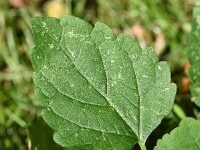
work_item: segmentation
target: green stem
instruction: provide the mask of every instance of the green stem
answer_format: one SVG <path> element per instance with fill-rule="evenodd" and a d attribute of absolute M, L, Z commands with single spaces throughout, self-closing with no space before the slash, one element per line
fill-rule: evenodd
<path fill-rule="evenodd" d="M 147 150 L 145 144 L 141 141 L 137 142 L 139 143 L 141 150 Z"/>

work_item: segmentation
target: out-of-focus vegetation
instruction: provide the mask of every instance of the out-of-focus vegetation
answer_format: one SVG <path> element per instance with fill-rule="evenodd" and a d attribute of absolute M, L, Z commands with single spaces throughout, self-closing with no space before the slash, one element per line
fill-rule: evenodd
<path fill-rule="evenodd" d="M 142 47 L 151 46 L 155 48 L 161 60 L 168 60 L 173 74 L 173 80 L 178 86 L 178 92 L 173 111 L 161 124 L 150 137 L 151 141 L 147 141 L 147 146 L 150 150 L 155 144 L 155 141 L 165 133 L 171 131 L 185 115 L 198 117 L 199 109 L 190 100 L 190 94 L 188 88 L 190 81 L 187 76 L 187 70 L 189 66 L 185 53 L 187 47 L 189 34 L 191 27 L 192 10 L 198 0 L 128 0 L 37 0 L 0 0 L 0 150 L 7 150 L 20 149 L 18 150 L 28 149 L 31 145 L 28 136 L 28 128 L 40 113 L 41 108 L 34 95 L 32 79 L 32 68 L 30 58 L 31 48 L 34 46 L 32 38 L 30 21 L 31 17 L 40 15 L 57 17 L 58 18 L 64 15 L 74 15 L 92 23 L 99 21 L 103 22 L 112 28 L 117 33 L 126 33 L 135 37 Z"/>

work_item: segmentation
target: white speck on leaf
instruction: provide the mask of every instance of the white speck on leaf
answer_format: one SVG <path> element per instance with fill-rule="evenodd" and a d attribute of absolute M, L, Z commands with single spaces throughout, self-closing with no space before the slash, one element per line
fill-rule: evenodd
<path fill-rule="evenodd" d="M 158 69 L 161 70 L 161 68 L 162 67 L 158 66 Z"/>
<path fill-rule="evenodd" d="M 73 84 L 69 84 L 71 85 L 69 86 L 73 88 L 75 85 Z"/>
<path fill-rule="evenodd" d="M 107 36 L 105 36 L 105 39 L 111 39 L 111 37 Z"/>
<path fill-rule="evenodd" d="M 122 75 L 120 74 L 118 74 L 118 79 L 122 79 Z"/>
<path fill-rule="evenodd" d="M 46 28 L 44 27 L 46 27 L 46 22 L 42 22 L 42 27 Z"/>
<path fill-rule="evenodd" d="M 42 31 L 41 34 L 43 37 L 45 35 L 45 31 Z"/>
<path fill-rule="evenodd" d="M 148 78 L 148 76 L 144 75 L 141 77 Z"/>
<path fill-rule="evenodd" d="M 165 91 L 168 91 L 169 89 L 170 88 L 165 88 Z"/>
<path fill-rule="evenodd" d="M 52 49 L 54 48 L 54 45 L 53 44 L 49 44 L 49 48 Z"/>
<path fill-rule="evenodd" d="M 111 60 L 111 63 L 115 63 L 115 61 L 113 60 Z"/>
<path fill-rule="evenodd" d="M 68 32 L 69 36 L 70 38 L 71 36 L 71 38 L 75 36 L 76 34 L 75 35 L 73 31 L 70 32 Z"/>

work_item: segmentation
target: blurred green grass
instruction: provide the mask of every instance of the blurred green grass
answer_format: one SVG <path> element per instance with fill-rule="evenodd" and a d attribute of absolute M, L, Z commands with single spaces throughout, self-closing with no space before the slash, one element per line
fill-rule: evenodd
<path fill-rule="evenodd" d="M 187 59 L 185 55 L 185 51 L 188 43 L 188 39 L 191 26 L 190 24 L 192 15 L 192 10 L 197 0 L 162 0 L 164 1 L 156 0 L 149 1 L 149 0 L 92 0 L 65 0 L 60 1 L 64 9 L 64 14 L 70 14 L 81 18 L 93 24 L 98 21 L 104 22 L 104 23 L 113 28 L 114 31 L 118 33 L 124 32 L 135 36 L 139 43 L 145 46 L 150 46 L 155 47 L 156 40 L 161 34 L 165 43 L 159 54 L 161 60 L 167 60 L 170 64 L 173 74 L 173 80 L 177 83 L 179 88 L 178 91 L 177 102 L 183 109 L 187 115 L 193 115 L 193 112 L 197 113 L 197 109 L 191 104 L 189 104 L 190 108 L 186 108 L 188 101 L 181 103 L 182 99 L 190 100 L 189 91 L 182 93 L 181 90 L 181 80 L 184 75 L 184 64 Z M 0 150 L 7 150 L 20 149 L 18 150 L 28 149 L 28 145 L 27 128 L 40 113 L 40 107 L 34 95 L 32 77 L 33 72 L 30 59 L 31 49 L 34 46 L 31 31 L 31 26 L 30 21 L 31 17 L 39 15 L 46 15 L 50 14 L 49 11 L 56 9 L 55 5 L 49 5 L 51 1 L 45 0 L 20 0 L 25 3 L 19 6 L 13 3 L 14 0 L 7 1 L 0 1 Z M 174 125 L 168 121 L 169 126 L 175 127 L 177 123 L 176 115 L 170 114 L 168 118 L 172 118 Z M 159 131 L 156 134 L 155 139 L 163 135 Z M 137 34 L 138 30 L 142 31 L 139 36 Z M 154 146 L 155 142 L 149 146 L 150 148 Z M 168 126 L 167 131 L 172 128 Z M 188 109 L 192 109 L 192 114 Z"/>

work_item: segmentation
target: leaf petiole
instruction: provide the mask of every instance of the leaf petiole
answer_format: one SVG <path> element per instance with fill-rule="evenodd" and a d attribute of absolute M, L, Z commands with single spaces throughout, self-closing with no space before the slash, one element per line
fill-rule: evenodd
<path fill-rule="evenodd" d="M 137 142 L 139 143 L 141 150 L 147 150 L 145 144 L 141 141 Z"/>

